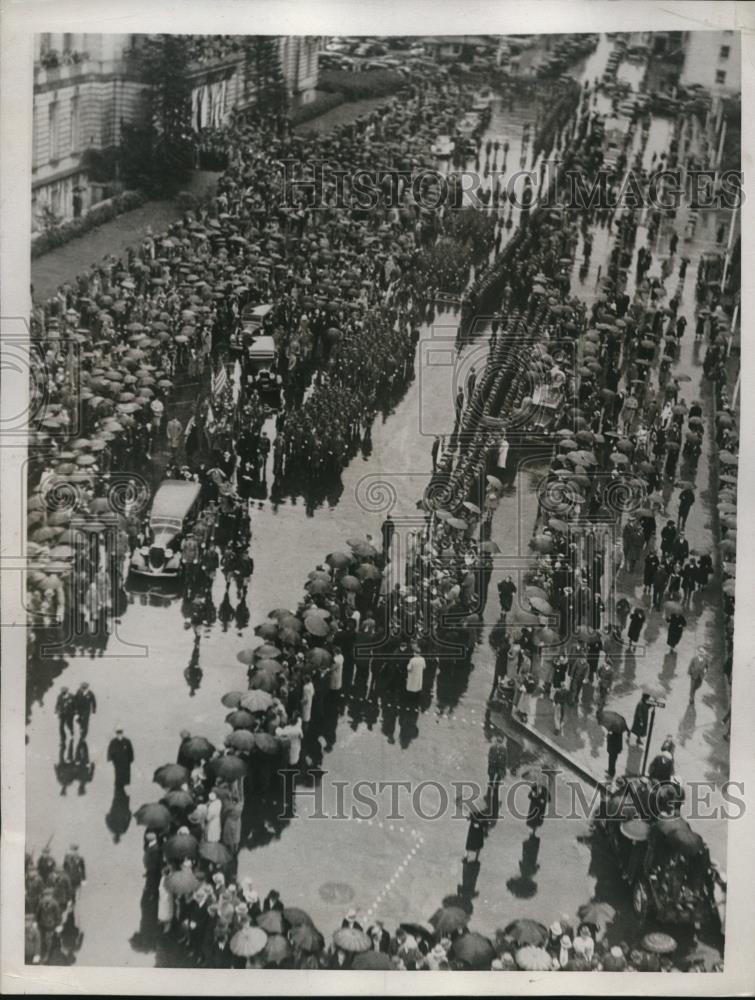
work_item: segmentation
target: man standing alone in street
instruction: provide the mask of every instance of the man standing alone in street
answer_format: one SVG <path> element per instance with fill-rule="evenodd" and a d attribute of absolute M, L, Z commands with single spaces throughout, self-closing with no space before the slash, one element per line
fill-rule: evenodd
<path fill-rule="evenodd" d="M 123 729 L 119 727 L 115 731 L 115 736 L 110 742 L 106 759 L 114 765 L 115 783 L 116 788 L 125 788 L 130 784 L 131 776 L 131 765 L 134 760 L 134 753 L 131 741 L 125 737 Z"/>
<path fill-rule="evenodd" d="M 709 664 L 704 646 L 699 646 L 695 655 L 692 660 L 688 669 L 688 674 L 690 678 L 690 682 L 689 705 L 694 703 L 696 693 L 706 676 L 708 670 Z"/>

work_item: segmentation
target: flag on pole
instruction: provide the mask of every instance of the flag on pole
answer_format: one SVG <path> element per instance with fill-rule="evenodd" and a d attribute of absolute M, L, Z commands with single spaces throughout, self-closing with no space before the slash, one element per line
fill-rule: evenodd
<path fill-rule="evenodd" d="M 212 393 L 214 397 L 218 397 L 224 390 L 228 382 L 228 375 L 225 365 L 221 363 L 219 369 L 213 374 L 212 381 Z"/>

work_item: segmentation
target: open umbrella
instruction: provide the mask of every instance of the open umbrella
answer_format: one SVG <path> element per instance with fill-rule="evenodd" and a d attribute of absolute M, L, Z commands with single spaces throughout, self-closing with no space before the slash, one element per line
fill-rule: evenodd
<path fill-rule="evenodd" d="M 353 557 L 341 552 L 337 551 L 330 554 L 325 558 L 328 564 L 337 569 L 341 569 L 347 567 L 351 562 Z"/>
<path fill-rule="evenodd" d="M 220 702 L 226 707 L 231 709 L 235 709 L 239 708 L 241 700 L 245 693 L 242 691 L 230 691 L 223 695 Z"/>
<path fill-rule="evenodd" d="M 189 771 L 184 767 L 176 763 L 170 763 L 160 767 L 154 772 L 153 781 L 159 784 L 164 788 L 169 789 L 179 788 L 189 780 Z"/>
<path fill-rule="evenodd" d="M 559 644 L 562 640 L 558 632 L 551 628 L 545 627 L 538 631 L 533 640 L 536 646 L 550 646 Z"/>
<path fill-rule="evenodd" d="M 554 540 L 551 536 L 543 534 L 537 534 L 530 541 L 530 547 L 536 551 L 545 554 L 552 552 L 555 546 Z"/>
<path fill-rule="evenodd" d="M 225 719 L 229 726 L 233 726 L 234 729 L 252 729 L 255 724 L 254 716 L 244 708 L 236 708 L 233 712 L 229 712 Z"/>
<path fill-rule="evenodd" d="M 265 732 L 254 733 L 255 737 L 255 748 L 264 754 L 269 755 L 274 755 L 280 752 L 281 745 L 280 741 L 273 735 Z"/>
<path fill-rule="evenodd" d="M 676 615 L 683 614 L 684 609 L 680 603 L 675 601 L 667 601 L 664 606 L 664 610 L 665 614 L 670 615 Z"/>
<path fill-rule="evenodd" d="M 604 710 L 598 715 L 597 720 L 608 732 L 615 733 L 622 733 L 629 730 L 624 716 L 612 710 Z"/>
<path fill-rule="evenodd" d="M 307 651 L 305 655 L 306 662 L 311 666 L 318 668 L 328 667 L 332 662 L 332 654 L 327 650 L 321 647 L 317 647 Z"/>
<path fill-rule="evenodd" d="M 642 948 L 647 951 L 656 954 L 670 954 L 675 951 L 677 947 L 677 943 L 675 939 L 666 933 L 656 931 L 646 934 L 643 938 L 641 944 Z"/>
<path fill-rule="evenodd" d="M 304 626 L 307 632 L 318 637 L 324 637 L 330 632 L 330 625 L 320 617 L 313 614 L 308 614 L 304 621 Z"/>
<path fill-rule="evenodd" d="M 503 489 L 503 485 L 501 481 L 496 477 L 492 475 L 487 475 L 486 480 L 488 485 L 496 489 L 501 490 Z"/>
<path fill-rule="evenodd" d="M 234 755 L 226 754 L 209 762 L 208 767 L 214 776 L 221 778 L 226 781 L 234 781 L 245 776 L 248 769 L 246 762 L 239 757 Z"/>
<path fill-rule="evenodd" d="M 340 579 L 339 584 L 343 590 L 353 593 L 358 593 L 361 589 L 361 581 L 355 576 L 349 575 L 345 575 Z"/>
<path fill-rule="evenodd" d="M 346 952 L 356 954 L 370 950 L 372 946 L 371 940 L 365 932 L 353 927 L 343 927 L 336 930 L 333 936 L 333 941 L 336 946 Z"/>
<path fill-rule="evenodd" d="M 276 608 L 268 614 L 268 618 L 275 619 L 279 621 L 284 618 L 291 618 L 298 621 L 293 611 L 283 608 Z"/>
<path fill-rule="evenodd" d="M 193 894 L 200 884 L 199 879 L 187 867 L 172 873 L 166 878 L 165 885 L 169 892 L 176 896 L 188 896 Z"/>
<path fill-rule="evenodd" d="M 490 540 L 486 540 L 481 543 L 480 548 L 480 552 L 488 554 L 495 554 L 500 553 L 500 548 L 498 544 L 494 541 Z"/>
<path fill-rule="evenodd" d="M 250 958 L 262 951 L 267 943 L 267 934 L 260 927 L 245 926 L 236 932 L 230 940 L 230 949 L 233 954 L 239 957 Z"/>
<path fill-rule="evenodd" d="M 548 931 L 546 927 L 537 921 L 527 918 L 522 918 L 512 922 L 504 928 L 504 935 L 515 943 L 520 948 L 528 945 L 540 947 L 548 941 Z"/>
<path fill-rule="evenodd" d="M 263 670 L 256 670 L 249 681 L 249 686 L 250 690 L 259 690 L 270 694 L 276 690 L 277 687 L 276 674 Z"/>
<path fill-rule="evenodd" d="M 276 646 L 270 643 L 265 643 L 258 646 L 252 651 L 254 658 L 258 660 L 269 659 L 276 659 L 282 655 L 282 651 Z"/>
<path fill-rule="evenodd" d="M 180 811 L 187 811 L 194 806 L 194 798 L 191 793 L 182 789 L 172 789 L 163 797 L 162 802 L 170 808 Z"/>
<path fill-rule="evenodd" d="M 355 956 L 350 966 L 353 970 L 368 971 L 387 971 L 396 969 L 389 954 L 377 951 L 370 950 L 361 952 Z"/>
<path fill-rule="evenodd" d="M 166 859 L 170 860 L 181 861 L 187 858 L 196 859 L 199 847 L 198 841 L 191 834 L 185 833 L 179 833 L 168 839 L 163 848 L 163 852 Z"/>
<path fill-rule="evenodd" d="M 232 859 L 232 855 L 230 851 L 225 845 L 220 842 L 203 842 L 199 848 L 199 855 L 204 859 L 214 864 L 222 867 L 230 863 Z"/>
<path fill-rule="evenodd" d="M 279 965 L 290 958 L 293 953 L 293 949 L 287 938 L 280 933 L 269 936 L 262 954 L 263 961 L 267 964 Z"/>
<path fill-rule="evenodd" d="M 142 806 L 136 811 L 135 816 L 137 823 L 151 830 L 161 830 L 166 828 L 171 825 L 172 817 L 170 811 L 166 806 L 160 803 L 150 803 Z"/>
<path fill-rule="evenodd" d="M 375 546 L 370 543 L 366 540 L 357 540 L 355 543 L 349 542 L 355 555 L 362 559 L 367 559 L 376 557 L 378 555 L 378 551 Z"/>
<path fill-rule="evenodd" d="M 305 911 L 296 907 L 286 907 L 283 911 L 283 917 L 287 925 L 291 928 L 295 928 L 301 926 L 308 926 L 314 929 L 314 924 L 309 914 Z"/>
<path fill-rule="evenodd" d="M 272 705 L 273 701 L 272 696 L 263 690 L 251 690 L 246 693 L 241 700 L 240 705 L 240 709 L 253 713 L 264 712 Z"/>
<path fill-rule="evenodd" d="M 212 743 L 204 737 L 200 736 L 193 736 L 182 745 L 182 752 L 185 757 L 195 762 L 207 759 L 211 756 L 215 749 Z"/>
<path fill-rule="evenodd" d="M 464 962 L 474 970 L 484 970 L 489 968 L 491 962 L 496 954 L 494 946 L 490 940 L 477 932 L 471 932 L 461 936 L 454 941 L 451 951 L 453 957 Z"/>
<path fill-rule="evenodd" d="M 545 615 L 553 615 L 555 612 L 549 603 L 542 598 L 536 596 L 528 599 L 533 609 L 539 613 Z"/>
<path fill-rule="evenodd" d="M 726 466 L 734 466 L 738 464 L 738 457 L 729 451 L 724 450 L 719 452 L 719 461 Z"/>
<path fill-rule="evenodd" d="M 459 907 L 453 906 L 444 906 L 436 911 L 430 919 L 430 922 L 435 929 L 437 934 L 441 936 L 454 933 L 466 927 L 471 916 L 464 910 Z"/>
<path fill-rule="evenodd" d="M 319 954 L 324 948 L 324 938 L 314 926 L 303 923 L 293 926 L 288 936 L 291 943 L 301 951 L 310 954 Z"/>
<path fill-rule="evenodd" d="M 227 735 L 224 741 L 225 746 L 241 752 L 249 752 L 254 748 L 255 742 L 255 737 L 253 733 L 245 729 L 238 729 Z"/>
<path fill-rule="evenodd" d="M 279 630 L 279 625 L 274 622 L 264 622 L 255 628 L 255 634 L 266 640 L 274 640 L 277 638 Z"/>
<path fill-rule="evenodd" d="M 518 948 L 515 955 L 515 961 L 520 970 L 535 972 L 536 971 L 548 971 L 552 969 L 553 965 L 550 955 L 544 948 L 532 945 Z"/>
<path fill-rule="evenodd" d="M 581 906 L 578 911 L 578 915 L 581 921 L 597 925 L 599 927 L 605 928 L 613 922 L 616 916 L 616 910 L 609 904 L 604 902 L 592 901 Z"/>
<path fill-rule="evenodd" d="M 356 571 L 356 575 L 361 581 L 370 580 L 378 580 L 382 578 L 382 573 L 373 563 L 361 563 Z"/>
<path fill-rule="evenodd" d="M 261 927 L 266 933 L 271 935 L 278 934 L 283 934 L 285 930 L 285 919 L 279 910 L 270 910 L 261 914 L 256 920 L 257 926 Z"/>

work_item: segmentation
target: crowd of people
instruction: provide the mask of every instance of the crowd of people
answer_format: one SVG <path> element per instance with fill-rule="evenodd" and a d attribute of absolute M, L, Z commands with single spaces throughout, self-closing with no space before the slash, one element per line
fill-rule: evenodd
<path fill-rule="evenodd" d="M 678 241 L 673 221 L 652 213 L 631 296 L 628 270 L 638 233 L 637 216 L 589 209 L 579 215 L 532 207 L 499 255 L 503 215 L 475 235 L 485 245 L 473 272 L 437 271 L 434 254 L 448 230 L 443 214 L 399 186 L 397 203 L 342 211 L 355 192 L 335 181 L 375 164 L 401 169 L 422 163 L 435 135 L 463 113 L 469 94 L 443 79 L 325 136 L 302 138 L 275 124 L 237 122 L 220 132 L 229 159 L 213 202 L 119 260 L 108 257 L 34 312 L 33 325 L 52 395 L 33 442 L 40 455 L 29 509 L 32 556 L 40 566 L 29 574 L 31 610 L 39 625 L 56 624 L 72 608 L 92 634 L 107 624 L 118 602 L 124 557 L 150 542 L 136 474 L 152 477 L 158 448 L 170 454 L 161 476 L 196 479 L 203 487 L 202 513 L 180 538 L 184 592 L 198 648 L 218 570 L 243 605 L 254 566 L 249 550 L 253 530 L 246 502 L 267 475 L 268 453 L 281 490 L 338 474 L 368 434 L 373 419 L 411 380 L 420 324 L 431 318 L 442 289 L 472 282 L 462 299 L 462 336 L 475 335 L 474 321 L 497 282 L 503 289 L 486 363 L 458 392 L 454 433 L 433 455 L 434 475 L 421 501 L 426 523 L 410 535 L 403 567 L 392 562 L 394 523 L 387 515 L 379 539 L 355 537 L 311 572 L 298 607 L 276 609 L 256 631 L 262 643 L 238 653 L 248 670 L 248 689 L 224 695 L 229 731 L 220 742 L 184 732 L 176 759 L 155 772 L 165 796 L 136 813 L 145 828 L 143 930 L 159 926 L 199 964 L 208 967 L 576 969 L 672 969 L 676 943 L 658 935 L 636 950 L 605 935 L 611 919 L 562 918 L 549 929 L 530 921 L 489 938 L 468 930 L 470 913 L 464 898 L 443 906 L 428 925 L 405 924 L 391 934 L 377 921 L 365 930 L 351 913 L 328 946 L 305 912 L 286 907 L 275 890 L 261 902 L 253 881 L 239 876 L 236 858 L 249 833 L 248 798 L 285 798 L 278 772 L 316 769 L 334 742 L 345 693 L 356 690 L 399 715 L 402 740 L 410 743 L 427 685 L 448 663 L 470 669 L 493 571 L 491 525 L 501 498 L 508 442 L 549 431 L 556 450 L 544 485 L 523 594 L 510 577 L 500 583 L 501 627 L 490 637 L 496 653 L 493 695 L 508 699 L 522 720 L 529 721 L 537 694 L 551 699 L 557 735 L 591 682 L 598 683 L 597 719 L 609 718 L 618 644 L 639 642 L 647 615 L 664 614 L 669 649 L 677 647 L 699 595 L 717 570 L 710 552 L 691 551 L 684 532 L 697 498 L 696 471 L 706 432 L 701 401 L 686 402 L 674 365 L 689 319 L 679 312 L 688 258 L 665 257 L 663 278 L 649 278 L 655 236 Z M 252 392 L 237 401 L 230 385 L 195 410 L 188 427 L 166 417 L 177 376 L 213 382 L 218 367 L 230 363 L 233 337 L 245 306 L 273 302 L 260 328 L 273 335 L 284 397 L 272 441 L 263 426 L 269 413 Z M 733 581 L 736 537 L 736 414 L 727 397 L 727 319 L 704 259 L 698 272 L 696 336 L 707 342 L 704 376 L 715 388 L 724 574 Z M 27 946 L 34 960 L 59 963 L 73 952 L 75 894 L 40 862 L 27 867 Z M 601 134 L 589 87 L 580 97 L 570 88 L 537 152 L 558 148 L 564 167 L 577 167 L 588 182 L 600 163 Z M 571 294 L 569 275 L 580 245 L 589 262 L 589 226 L 597 221 L 615 235 L 599 296 L 590 310 Z M 60 741 L 85 743 L 93 697 L 59 691 Z M 638 572 L 651 602 L 605 604 L 607 574 Z M 606 725 L 611 779 L 627 733 L 642 741 L 648 731 L 645 697 L 630 725 Z M 681 119 L 669 149 L 645 178 L 683 158 L 685 121 Z M 689 669 L 691 701 L 706 675 L 710 652 L 702 647 Z M 725 582 L 728 678 L 731 674 L 734 592 Z M 611 548 L 601 518 L 624 517 L 620 551 Z M 131 759 L 119 766 L 123 733 L 112 755 L 118 788 L 129 784 Z M 640 174 L 649 121 L 643 120 L 634 165 Z M 134 470 L 121 489 L 111 486 L 116 469 Z M 679 281 L 667 305 L 665 281 Z M 310 165 L 329 162 L 322 177 Z"/>
<path fill-rule="evenodd" d="M 72 844 L 59 865 L 55 859 L 49 846 L 44 847 L 36 861 L 30 853 L 25 857 L 25 960 L 27 964 L 66 965 L 72 964 L 83 940 L 83 935 L 76 923 L 75 905 L 78 895 L 86 883 L 86 864 L 76 844 Z"/>

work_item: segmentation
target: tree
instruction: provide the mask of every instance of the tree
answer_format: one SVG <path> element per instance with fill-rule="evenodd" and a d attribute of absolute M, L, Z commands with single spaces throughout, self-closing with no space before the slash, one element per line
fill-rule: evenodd
<path fill-rule="evenodd" d="M 253 86 L 256 97 L 256 107 L 260 114 L 280 115 L 286 111 L 288 102 L 284 77 L 282 72 L 278 36 L 250 36 L 246 38 L 245 51 L 245 74 L 247 93 Z"/>
<path fill-rule="evenodd" d="M 122 146 L 123 167 L 125 176 L 160 192 L 172 191 L 180 187 L 188 177 L 193 165 L 193 134 L 191 122 L 191 83 L 188 72 L 190 36 L 162 34 L 146 36 L 137 56 L 140 79 L 148 85 L 145 95 L 146 109 L 142 125 L 124 126 L 124 138 Z"/>

